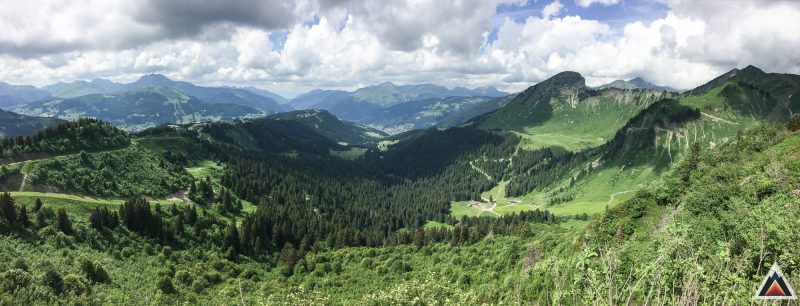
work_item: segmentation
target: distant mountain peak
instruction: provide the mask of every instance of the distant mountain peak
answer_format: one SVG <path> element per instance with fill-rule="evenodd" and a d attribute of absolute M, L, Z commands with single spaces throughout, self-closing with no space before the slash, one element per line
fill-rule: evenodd
<path fill-rule="evenodd" d="M 576 72 L 570 71 L 565 71 L 555 75 L 544 81 L 538 84 L 545 85 L 555 86 L 562 87 L 562 86 L 566 87 L 581 88 L 585 87 L 585 80 L 582 75 Z"/>
<path fill-rule="evenodd" d="M 643 78 L 638 76 L 628 80 L 616 80 L 610 83 L 597 87 L 597 89 L 615 88 L 620 89 L 651 89 L 671 91 L 678 91 L 670 87 L 656 85 L 649 82 Z"/>
<path fill-rule="evenodd" d="M 374 86 L 376 87 L 396 87 L 396 85 L 390 81 L 385 81 L 387 82 L 383 82 L 377 85 Z"/>
<path fill-rule="evenodd" d="M 146 74 L 140 77 L 136 82 L 137 83 L 158 84 L 170 83 L 172 80 L 161 74 L 157 74 L 153 73 L 155 74 Z"/>
<path fill-rule="evenodd" d="M 752 65 L 748 65 L 748 66 L 740 70 L 739 74 L 743 76 L 754 77 L 758 77 L 766 75 L 766 73 L 762 70 Z"/>

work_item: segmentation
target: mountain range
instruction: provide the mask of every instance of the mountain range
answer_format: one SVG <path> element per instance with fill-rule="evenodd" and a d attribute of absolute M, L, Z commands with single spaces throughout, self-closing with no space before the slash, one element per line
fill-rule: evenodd
<path fill-rule="evenodd" d="M 90 94 L 69 98 L 54 98 L 32 102 L 17 108 L 18 112 L 27 115 L 52 117 L 73 120 L 83 117 L 88 117 L 102 119 L 126 130 L 133 131 L 168 123 L 184 123 L 204 121 L 231 120 L 237 118 L 263 116 L 267 114 L 264 110 L 249 106 L 233 103 L 206 103 L 205 101 L 165 87 L 144 87 L 144 88 L 111 94 Z"/>
<path fill-rule="evenodd" d="M 131 83 L 118 83 L 104 79 L 96 79 L 89 82 L 83 81 L 77 81 L 69 83 L 56 83 L 42 88 L 48 91 L 55 97 L 64 98 L 72 98 L 92 94 L 114 94 L 154 87 L 161 87 L 171 89 L 199 99 L 206 103 L 213 104 L 233 104 L 255 108 L 268 113 L 274 113 L 292 110 L 269 97 L 278 96 L 273 93 L 267 91 L 250 88 L 216 87 L 208 87 L 198 86 L 188 82 L 174 81 L 160 74 L 148 74 Z"/>
<path fill-rule="evenodd" d="M 51 93 L 45 90 L 40 89 L 30 85 L 12 85 L 4 82 L 0 82 L 0 109 L 4 109 L 8 110 L 20 105 L 39 100 L 45 99 L 51 96 Z"/>
<path fill-rule="evenodd" d="M 473 89 L 458 87 L 451 89 L 441 86 L 431 84 L 399 85 L 389 82 L 385 82 L 380 84 L 361 88 L 351 92 L 336 90 L 315 90 L 299 95 L 287 103 L 297 109 L 326 109 L 340 118 L 371 126 L 387 132 L 394 133 L 433 126 L 446 127 L 457 125 L 463 123 L 452 119 L 465 117 L 456 115 L 473 107 L 499 97 L 508 96 L 508 93 L 500 91 L 493 87 L 480 87 Z"/>

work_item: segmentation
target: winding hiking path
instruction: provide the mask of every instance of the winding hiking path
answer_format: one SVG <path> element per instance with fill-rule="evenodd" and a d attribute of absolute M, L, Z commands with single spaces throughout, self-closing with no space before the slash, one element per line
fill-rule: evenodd
<path fill-rule="evenodd" d="M 627 193 L 635 191 L 636 190 L 628 190 L 626 191 L 618 192 L 611 195 L 607 204 L 608 205 L 610 205 L 614 198 L 614 197 L 618 195 Z"/>
<path fill-rule="evenodd" d="M 490 175 L 489 175 L 481 169 L 474 165 L 472 160 L 471 162 L 470 160 L 469 164 L 473 169 L 479 172 L 487 178 L 487 180 L 492 181 L 492 179 Z"/>
<path fill-rule="evenodd" d="M 706 116 L 712 119 L 712 121 L 716 122 L 720 121 L 731 124 L 736 125 L 738 125 L 738 123 L 734 122 L 718 117 L 712 115 L 704 112 L 701 112 L 701 114 Z"/>

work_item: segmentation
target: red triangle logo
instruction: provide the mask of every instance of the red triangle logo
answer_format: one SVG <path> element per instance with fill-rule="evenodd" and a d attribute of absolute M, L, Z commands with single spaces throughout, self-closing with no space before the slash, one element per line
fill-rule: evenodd
<path fill-rule="evenodd" d="M 779 266 L 775 263 L 765 277 L 762 283 L 753 299 L 758 300 L 793 300 L 797 298 L 792 288 L 780 270 Z"/>

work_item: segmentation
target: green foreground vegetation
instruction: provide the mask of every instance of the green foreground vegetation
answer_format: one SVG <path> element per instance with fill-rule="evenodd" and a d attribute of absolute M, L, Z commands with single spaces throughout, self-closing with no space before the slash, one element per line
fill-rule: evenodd
<path fill-rule="evenodd" d="M 783 109 L 800 111 L 800 100 L 788 98 L 796 76 L 766 74 L 752 66 L 679 96 L 650 90 L 587 89 L 577 73 L 562 73 L 516 96 L 504 107 L 456 128 L 419 130 L 374 143 L 346 143 L 365 137 L 363 128 L 345 123 L 348 129 L 319 132 L 318 118 L 304 111 L 285 117 L 165 126 L 130 135 L 106 123 L 89 118 L 54 126 L 29 136 L 1 140 L 0 188 L 0 304 L 149 305 L 197 304 L 422 305 L 434 304 L 639 305 L 741 304 L 749 301 L 772 262 L 779 264 L 790 283 L 800 283 L 797 240 L 800 230 L 800 117 L 787 117 Z"/>

